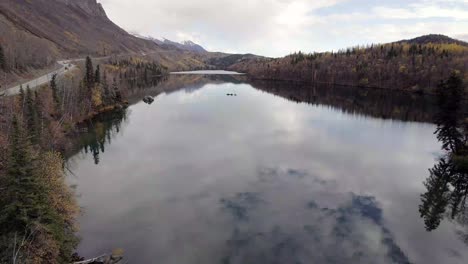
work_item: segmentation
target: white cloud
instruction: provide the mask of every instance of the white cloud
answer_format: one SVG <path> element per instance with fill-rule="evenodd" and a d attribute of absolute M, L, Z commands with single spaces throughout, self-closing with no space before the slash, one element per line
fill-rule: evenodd
<path fill-rule="evenodd" d="M 456 36 L 468 34 L 468 0 L 419 0 L 410 2 L 401 0 L 390 1 L 352 0 L 254 0 L 245 1 L 219 0 L 200 0 L 196 1 L 178 0 L 101 0 L 111 19 L 127 30 L 159 38 L 164 37 L 178 41 L 187 39 L 198 43 L 214 51 L 247 52 L 271 56 L 281 56 L 297 50 L 312 51 L 319 51 L 343 48 L 352 45 L 396 40 L 429 33 L 441 33 Z"/>
<path fill-rule="evenodd" d="M 463 10 L 463 9 L 452 7 L 454 8 L 445 8 L 436 4 L 429 5 L 425 4 L 414 4 L 407 8 L 391 8 L 383 6 L 375 7 L 373 10 L 374 15 L 380 18 L 401 19 L 414 19 L 437 18 L 449 18 L 459 20 L 468 20 L 468 9 Z"/>

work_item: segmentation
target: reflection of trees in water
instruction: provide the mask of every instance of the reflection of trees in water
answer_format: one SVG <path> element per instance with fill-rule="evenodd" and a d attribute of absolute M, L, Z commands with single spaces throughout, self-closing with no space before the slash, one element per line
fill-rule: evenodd
<path fill-rule="evenodd" d="M 121 131 L 122 122 L 126 121 L 127 115 L 127 110 L 122 110 L 102 115 L 99 119 L 95 119 L 87 125 L 88 132 L 81 136 L 79 142 L 80 146 L 86 154 L 90 152 L 93 156 L 95 164 L 99 164 L 100 158 L 100 154 L 105 153 L 105 147 L 107 144 L 111 144 L 112 139 Z"/>
<path fill-rule="evenodd" d="M 382 89 L 372 89 L 341 86 L 337 86 L 314 84 L 305 85 L 286 82 L 277 82 L 255 81 L 251 84 L 256 88 L 266 92 L 271 93 L 295 102 L 302 102 L 315 105 L 328 105 L 339 109 L 347 113 L 353 114 L 366 115 L 379 118 L 400 120 L 406 121 L 431 122 L 436 109 L 433 103 L 433 97 L 413 94 L 406 92 L 391 91 Z"/>
<path fill-rule="evenodd" d="M 153 75 L 149 76 L 147 75 L 142 76 L 144 77 L 138 78 L 138 77 L 122 79 L 122 83 L 121 84 L 131 92 L 133 92 L 136 90 L 140 89 L 144 89 L 157 86 L 163 81 L 165 80 L 165 77 L 161 77 L 160 75 Z"/>
<path fill-rule="evenodd" d="M 239 75 L 172 75 L 168 78 L 163 80 L 158 86 L 158 91 L 170 92 L 179 90 L 182 88 L 195 90 L 201 88 L 205 85 L 211 83 L 230 83 L 237 84 L 246 83 L 251 85 L 255 88 L 284 98 L 291 101 L 313 104 L 328 105 L 339 109 L 347 113 L 356 114 L 367 115 L 380 118 L 408 121 L 432 122 L 436 109 L 433 96 L 425 96 L 414 94 L 407 92 L 391 91 L 382 89 L 371 89 L 341 86 L 335 86 L 316 84 L 303 84 L 291 82 L 269 81 L 249 81 L 245 76 Z"/>
<path fill-rule="evenodd" d="M 303 208 L 307 213 L 298 217 L 293 213 L 287 222 L 280 223 L 281 214 L 287 214 L 287 208 L 277 207 L 266 199 L 259 193 L 239 193 L 232 197 L 221 199 L 222 210 L 230 215 L 233 222 L 233 229 L 229 238 L 226 242 L 226 248 L 220 263 L 368 263 L 409 263 L 408 258 L 396 243 L 391 233 L 384 225 L 382 210 L 373 197 L 352 195 L 348 201 L 336 208 L 330 208 L 321 206 L 314 200 L 304 203 Z M 374 235 L 369 237 L 370 232 Z"/>
<path fill-rule="evenodd" d="M 445 153 L 439 160 L 439 161 L 430 171 L 430 175 L 425 183 L 427 189 L 426 193 L 422 194 L 422 203 L 419 209 L 427 230 L 431 231 L 438 228 L 442 220 L 446 217 L 454 219 L 463 224 L 467 224 L 466 217 L 466 210 L 468 191 L 468 123 L 466 119 L 466 113 L 463 109 L 462 103 L 464 96 L 464 89 L 462 81 L 455 73 L 446 81 L 440 84 L 438 88 L 438 97 L 437 102 L 439 109 L 435 117 L 435 122 L 437 126 L 436 134 L 438 139 L 442 144 L 442 148 Z M 459 234 L 467 241 L 468 235 Z"/>

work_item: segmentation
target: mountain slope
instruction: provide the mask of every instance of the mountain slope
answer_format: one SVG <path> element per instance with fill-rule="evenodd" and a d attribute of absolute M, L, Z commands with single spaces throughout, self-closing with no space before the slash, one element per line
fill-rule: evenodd
<path fill-rule="evenodd" d="M 48 40 L 63 53 L 71 56 L 86 53 L 98 55 L 106 55 L 114 53 L 147 51 L 155 48 L 158 46 L 153 42 L 137 38 L 129 34 L 109 20 L 102 6 L 94 0 L 36 0 L 32 1 L 24 0 L 8 0 L 0 2 L 0 15 L 5 19 L 10 21 L 14 26 L 13 30 L 23 30 L 41 39 Z"/>
<path fill-rule="evenodd" d="M 428 34 L 430 35 L 425 35 L 411 39 L 407 40 L 402 40 L 394 43 L 403 43 L 420 45 L 433 44 L 454 44 L 463 46 L 468 47 L 468 43 L 460 40 L 454 39 L 444 35 L 436 34 Z"/>
<path fill-rule="evenodd" d="M 206 53 L 209 52 L 202 47 L 202 46 L 191 41 L 176 42 L 168 39 L 165 39 L 161 40 L 150 36 L 146 37 L 141 35 L 137 33 L 133 33 L 133 35 L 141 39 L 149 40 L 159 45 L 160 47 L 165 48 L 171 49 L 172 48 L 178 49 L 186 51 L 191 51 L 199 53 Z"/>
<path fill-rule="evenodd" d="M 191 41 L 185 41 L 181 43 L 176 42 L 166 39 L 162 42 L 164 43 L 162 44 L 171 45 L 182 50 L 191 51 L 201 53 L 206 53 L 207 51 L 201 46 Z"/>

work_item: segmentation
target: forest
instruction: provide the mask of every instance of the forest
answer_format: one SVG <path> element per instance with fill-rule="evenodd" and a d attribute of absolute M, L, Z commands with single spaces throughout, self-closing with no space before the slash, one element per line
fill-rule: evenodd
<path fill-rule="evenodd" d="M 258 58 L 241 61 L 229 67 L 230 70 L 247 73 L 253 79 L 292 81 L 333 84 L 401 90 L 405 90 L 420 93 L 434 93 L 439 81 L 448 78 L 453 71 L 458 71 L 462 79 L 468 80 L 468 43 L 453 41 L 449 43 L 426 42 L 419 44 L 415 42 L 398 42 L 386 44 L 358 46 L 333 52 L 313 53 L 308 54 L 297 52 L 283 58 Z"/>

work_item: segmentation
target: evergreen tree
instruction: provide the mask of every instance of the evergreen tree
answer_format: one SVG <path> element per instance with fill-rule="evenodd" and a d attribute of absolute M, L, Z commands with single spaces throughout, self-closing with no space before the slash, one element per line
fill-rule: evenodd
<path fill-rule="evenodd" d="M 422 203 L 419 209 L 421 216 L 424 220 L 427 231 L 435 230 L 440 224 L 448 207 L 451 209 L 451 217 L 454 218 L 463 211 L 467 204 L 468 184 L 468 143 L 465 136 L 467 132 L 462 124 L 462 120 L 464 116 L 461 103 L 464 96 L 463 82 L 457 73 L 453 73 L 449 79 L 440 83 L 437 90 L 439 110 L 435 118 L 435 122 L 437 125 L 436 135 L 446 153 L 434 167 L 430 171 L 430 175 L 424 184 L 428 191 L 420 196 Z"/>
<path fill-rule="evenodd" d="M 88 55 L 86 59 L 85 71 L 84 84 L 88 91 L 88 95 L 90 95 L 95 82 L 93 65 L 91 59 Z"/>
<path fill-rule="evenodd" d="M 34 93 L 34 99 L 35 97 L 34 104 L 34 112 L 36 116 L 36 124 L 37 142 L 38 144 L 42 136 L 44 128 L 44 121 L 45 123 L 43 112 L 43 103 L 39 94 L 36 90 Z"/>
<path fill-rule="evenodd" d="M 58 93 L 58 89 L 56 80 L 57 76 L 57 74 L 54 74 L 51 79 L 50 83 L 50 87 L 52 91 L 53 99 L 56 109 L 60 104 L 60 99 Z"/>
<path fill-rule="evenodd" d="M 23 114 L 24 108 L 25 97 L 25 93 L 22 85 L 20 85 L 19 98 L 19 104 L 21 109 L 21 113 Z"/>
<path fill-rule="evenodd" d="M 462 144 L 463 136 L 460 129 L 461 121 L 463 113 L 461 111 L 461 106 L 464 90 L 462 79 L 455 73 L 453 73 L 448 80 L 440 82 L 436 91 L 437 93 L 437 102 L 439 110 L 435 118 L 435 122 L 437 126 L 436 134 L 438 139 L 442 142 L 444 150 L 448 151 L 457 152 Z"/>
<path fill-rule="evenodd" d="M 38 143 L 39 137 L 38 129 L 37 125 L 38 115 L 34 97 L 30 88 L 28 87 L 26 91 L 24 117 L 27 129 L 33 143 Z"/>
<path fill-rule="evenodd" d="M 0 45 L 0 69 L 4 71 L 6 71 L 6 60 L 4 52 L 4 50 L 1 44 Z"/>
<path fill-rule="evenodd" d="M 18 118 L 14 116 L 12 122 L 12 132 L 9 147 L 9 159 L 6 170 L 7 186 L 5 192 L 1 194 L 0 219 L 0 228 L 4 228 L 3 232 L 10 232 L 10 229 L 23 231 L 27 227 L 31 225 L 41 214 L 43 207 L 40 203 L 41 196 L 43 192 L 42 186 L 34 175 L 34 167 L 36 164 L 36 158 L 30 141 L 26 133 L 22 128 Z"/>
<path fill-rule="evenodd" d="M 95 83 L 100 84 L 101 82 L 100 67 L 100 65 L 97 65 L 94 77 L 95 77 Z"/>
<path fill-rule="evenodd" d="M 9 146 L 9 159 L 6 167 L 5 184 L 5 189 L 0 196 L 0 263 L 11 263 L 12 253 L 18 251 L 19 255 L 15 257 L 16 263 L 70 263 L 70 257 L 77 242 L 74 232 L 76 231 L 74 220 L 78 212 L 78 208 L 75 203 L 73 194 L 64 182 L 63 161 L 58 153 L 45 153 L 39 156 L 32 146 L 26 131 L 22 128 L 21 123 L 15 115 L 12 120 L 12 128 Z"/>

